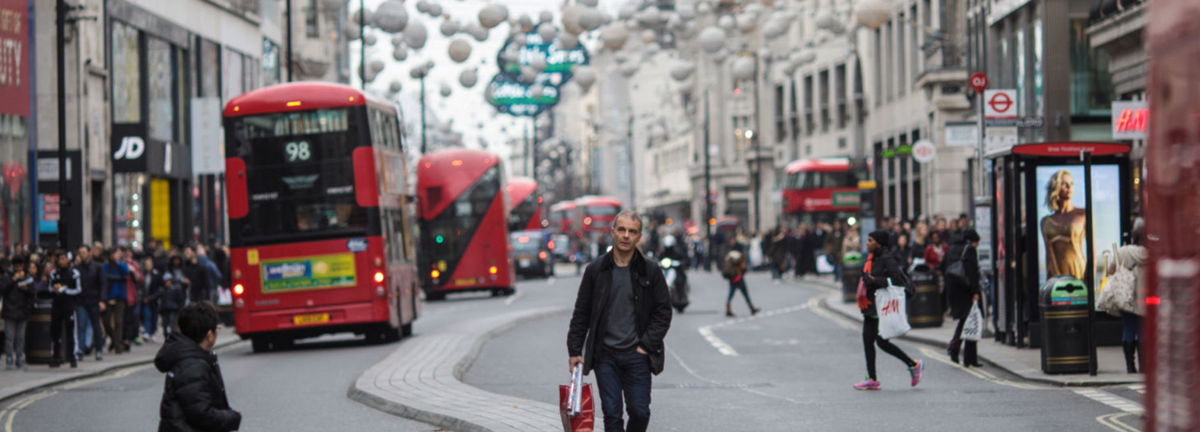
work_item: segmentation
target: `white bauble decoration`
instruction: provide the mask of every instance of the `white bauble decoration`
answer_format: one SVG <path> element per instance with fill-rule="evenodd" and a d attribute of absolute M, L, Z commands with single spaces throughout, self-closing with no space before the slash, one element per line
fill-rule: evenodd
<path fill-rule="evenodd" d="M 393 59 L 397 61 L 405 61 L 408 56 L 408 49 L 403 46 L 397 46 L 393 51 Z"/>
<path fill-rule="evenodd" d="M 738 57 L 732 64 L 732 74 L 735 79 L 740 80 L 748 80 L 753 78 L 756 66 L 754 60 L 748 57 Z"/>
<path fill-rule="evenodd" d="M 611 25 L 601 30 L 600 37 L 603 42 L 605 47 L 610 50 L 618 50 L 624 45 L 628 37 L 628 32 L 624 26 L 618 25 Z"/>
<path fill-rule="evenodd" d="M 489 29 L 496 27 L 507 19 L 507 10 L 500 7 L 496 4 L 490 4 L 481 9 L 478 16 L 479 22 L 484 28 Z"/>
<path fill-rule="evenodd" d="M 376 59 L 371 61 L 369 65 L 371 71 L 376 73 L 380 72 L 384 69 L 386 65 L 384 61 Z"/>
<path fill-rule="evenodd" d="M 563 33 L 558 36 L 558 44 L 559 48 L 569 50 L 578 47 L 579 41 L 577 36 L 569 33 Z"/>
<path fill-rule="evenodd" d="M 695 18 L 696 14 L 696 9 L 689 3 L 676 5 L 676 12 L 681 19 L 685 20 L 691 20 Z"/>
<path fill-rule="evenodd" d="M 872 29 L 877 29 L 886 22 L 891 19 L 891 2 L 888 0 L 860 0 L 856 5 L 855 16 L 858 25 Z"/>
<path fill-rule="evenodd" d="M 636 64 L 631 62 L 626 64 L 621 67 L 620 71 L 624 77 L 631 77 L 637 73 L 639 66 Z"/>
<path fill-rule="evenodd" d="M 818 13 L 814 21 L 816 28 L 823 30 L 828 30 L 836 26 L 838 23 L 836 18 L 831 11 L 824 9 Z"/>
<path fill-rule="evenodd" d="M 444 36 L 448 37 L 452 36 L 457 33 L 459 29 L 459 25 L 456 21 L 450 20 L 444 20 L 439 27 L 440 33 Z"/>
<path fill-rule="evenodd" d="M 595 83 L 597 77 L 595 71 L 589 66 L 579 66 L 574 69 L 573 76 L 573 81 L 575 82 L 585 89 L 588 88 Z"/>
<path fill-rule="evenodd" d="M 638 13 L 637 19 L 640 24 L 644 26 L 653 26 L 661 23 L 662 15 L 657 7 L 648 7 L 639 14 Z"/>
<path fill-rule="evenodd" d="M 379 6 L 374 13 L 374 26 L 388 33 L 395 33 L 403 31 L 408 22 L 408 15 L 403 3 L 399 0 L 388 0 Z"/>
<path fill-rule="evenodd" d="M 447 97 L 451 95 L 452 91 L 450 86 L 444 83 L 443 82 L 440 86 L 439 92 L 443 97 Z"/>
<path fill-rule="evenodd" d="M 729 31 L 736 29 L 737 23 L 734 17 L 730 15 L 724 15 L 719 18 L 717 23 L 720 28 Z"/>
<path fill-rule="evenodd" d="M 465 61 L 469 58 L 472 48 L 469 42 L 463 39 L 455 39 L 449 44 L 448 51 L 449 56 L 454 62 L 461 63 Z"/>
<path fill-rule="evenodd" d="M 470 35 L 479 42 L 483 42 L 487 40 L 489 34 L 488 30 L 483 27 L 477 23 L 471 23 L 466 26 L 466 28 L 462 31 Z"/>
<path fill-rule="evenodd" d="M 538 85 L 534 84 L 536 85 L 530 86 L 529 90 L 531 98 L 536 99 L 541 99 L 544 95 L 544 88 L 542 85 Z"/>
<path fill-rule="evenodd" d="M 414 21 L 407 26 L 404 32 L 405 42 L 408 46 L 414 49 L 420 49 L 424 47 L 428 37 L 428 32 L 424 24 L 419 21 Z"/>
<path fill-rule="evenodd" d="M 651 43 L 657 39 L 657 34 L 652 30 L 647 29 L 642 32 L 641 36 L 643 43 Z"/>
<path fill-rule="evenodd" d="M 416 8 L 418 12 L 425 13 L 427 13 L 429 9 L 429 5 L 428 1 L 424 0 L 418 0 L 416 4 Z"/>
<path fill-rule="evenodd" d="M 545 22 L 540 24 L 537 28 L 537 34 L 541 37 L 543 41 L 548 42 L 552 41 L 558 34 L 558 30 L 553 24 L 549 22 Z"/>
<path fill-rule="evenodd" d="M 538 17 L 539 24 L 544 23 L 549 23 L 553 21 L 553 14 L 548 11 L 543 11 L 539 13 L 539 19 Z"/>
<path fill-rule="evenodd" d="M 416 66 L 410 70 L 410 77 L 415 79 L 419 79 L 423 77 L 427 73 L 423 66 Z"/>
<path fill-rule="evenodd" d="M 359 25 L 363 25 L 364 21 L 363 12 L 361 9 L 356 11 L 352 14 L 350 18 L 352 22 Z M 367 26 L 373 25 L 373 20 L 372 13 L 370 10 L 366 10 L 365 22 Z"/>
<path fill-rule="evenodd" d="M 443 8 L 441 5 L 434 3 L 430 3 L 427 12 L 431 17 L 440 17 L 443 13 Z"/>
<path fill-rule="evenodd" d="M 533 26 L 533 21 L 531 17 L 526 14 L 522 14 L 518 19 L 518 24 L 523 28 L 529 28 Z"/>
<path fill-rule="evenodd" d="M 465 88 L 471 88 L 477 83 L 478 79 L 478 75 L 475 69 L 469 69 L 461 72 L 459 79 L 460 84 Z"/>
<path fill-rule="evenodd" d="M 766 38 L 771 39 L 783 36 L 788 30 L 790 26 L 790 20 L 785 17 L 774 17 L 765 24 L 763 28 L 763 33 Z"/>
<path fill-rule="evenodd" d="M 515 63 L 519 61 L 519 53 L 515 50 L 506 50 L 501 54 L 506 63 Z"/>
<path fill-rule="evenodd" d="M 377 37 L 375 34 L 371 33 L 366 33 L 364 36 L 364 43 L 368 46 L 373 46 L 375 45 L 377 41 Z"/>
<path fill-rule="evenodd" d="M 799 67 L 797 63 L 788 62 L 784 67 L 783 71 L 785 75 L 789 76 L 794 74 Z"/>
<path fill-rule="evenodd" d="M 399 81 L 392 81 L 389 85 L 389 90 L 393 93 L 397 93 L 401 91 L 402 87 L 402 83 Z"/>
<path fill-rule="evenodd" d="M 673 79 L 677 81 L 682 81 L 688 78 L 692 74 L 694 70 L 694 66 L 690 63 L 685 62 L 676 65 L 671 69 L 670 74 Z"/>
<path fill-rule="evenodd" d="M 586 7 L 593 8 L 597 6 L 598 4 L 598 0 L 578 0 L 577 3 L 581 5 Z"/>
<path fill-rule="evenodd" d="M 343 28 L 343 33 L 347 40 L 358 40 L 361 35 L 361 27 L 352 22 L 346 24 Z"/>
<path fill-rule="evenodd" d="M 547 66 L 547 62 L 545 58 L 540 56 L 532 58 L 529 63 L 529 67 L 538 72 L 546 71 L 545 70 Z"/>
<path fill-rule="evenodd" d="M 637 10 L 635 6 L 631 4 L 626 4 L 619 9 L 618 16 L 619 20 L 628 20 L 633 18 L 637 12 Z"/>
<path fill-rule="evenodd" d="M 522 46 L 527 44 L 527 37 L 525 33 L 520 33 L 512 36 L 513 45 Z"/>
<path fill-rule="evenodd" d="M 696 7 L 697 13 L 701 15 L 706 15 L 712 12 L 712 7 L 710 3 L 706 2 L 700 2 Z"/>
<path fill-rule="evenodd" d="M 335 12 L 338 11 L 347 4 L 347 0 L 323 0 L 322 5 L 324 9 Z"/>
<path fill-rule="evenodd" d="M 579 18 L 587 9 L 585 6 L 577 5 L 571 5 L 564 9 L 561 19 L 562 26 L 566 33 L 577 35 L 584 31 L 579 24 Z"/>
<path fill-rule="evenodd" d="M 539 72 L 530 66 L 522 66 L 521 71 L 520 80 L 525 83 L 533 83 L 536 79 Z"/>
<path fill-rule="evenodd" d="M 699 42 L 704 51 L 710 55 L 719 52 L 725 45 L 727 37 L 724 29 L 717 27 L 707 27 L 698 34 Z"/>
<path fill-rule="evenodd" d="M 757 21 L 757 17 L 753 14 L 746 13 L 741 15 L 736 18 L 738 29 L 743 33 L 749 33 L 756 29 L 758 24 Z"/>
<path fill-rule="evenodd" d="M 394 47 L 398 47 L 402 46 L 404 42 L 403 35 L 401 34 L 396 34 L 391 37 L 391 43 Z"/>

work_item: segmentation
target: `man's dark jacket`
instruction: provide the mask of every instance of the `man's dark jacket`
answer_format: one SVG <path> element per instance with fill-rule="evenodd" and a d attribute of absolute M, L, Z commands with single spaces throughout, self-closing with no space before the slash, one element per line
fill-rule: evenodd
<path fill-rule="evenodd" d="M 155 357 L 155 365 L 158 370 L 167 374 L 160 409 L 159 432 L 174 431 L 234 431 L 240 427 L 241 415 L 230 408 L 226 395 L 223 381 L 215 353 L 202 349 L 198 344 L 177 331 L 170 335 Z"/>
<path fill-rule="evenodd" d="M 638 346 L 648 353 L 653 373 L 657 375 L 663 371 L 665 360 L 665 346 L 663 340 L 669 329 L 672 313 L 669 290 L 660 267 L 648 261 L 635 248 L 634 255 L 629 264 L 633 290 L 636 327 L 639 339 Z M 608 307 L 607 301 L 612 284 L 612 270 L 616 265 L 611 251 L 588 266 L 581 282 L 568 332 L 567 345 L 569 356 L 584 356 L 584 375 L 592 371 L 594 354 L 603 343 Z"/>

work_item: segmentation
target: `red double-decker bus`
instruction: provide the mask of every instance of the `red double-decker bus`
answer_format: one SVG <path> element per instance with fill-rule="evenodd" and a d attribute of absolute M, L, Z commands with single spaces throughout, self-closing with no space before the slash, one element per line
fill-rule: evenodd
<path fill-rule="evenodd" d="M 553 205 L 549 209 L 550 230 L 555 233 L 560 234 L 564 234 L 572 236 L 576 235 L 577 228 L 574 223 L 574 214 L 576 206 L 574 201 L 564 201 Z"/>
<path fill-rule="evenodd" d="M 575 216 L 580 235 L 591 238 L 610 231 L 614 219 L 621 210 L 621 202 L 616 198 L 605 196 L 583 196 L 575 200 Z"/>
<path fill-rule="evenodd" d="M 854 171 L 850 160 L 845 158 L 827 158 L 825 159 L 805 159 L 794 161 L 787 165 L 783 194 L 785 214 L 802 221 L 823 221 L 858 211 L 860 200 L 858 185 L 859 177 Z"/>
<path fill-rule="evenodd" d="M 397 340 L 408 333 L 419 312 L 416 271 L 411 224 L 412 212 L 407 204 L 406 166 L 397 107 L 347 86 L 327 83 L 290 83 L 263 88 L 232 98 L 224 109 L 227 193 L 236 333 L 252 340 L 255 352 L 292 344 L 295 339 L 337 332 L 364 334 L 374 341 Z"/>
<path fill-rule="evenodd" d="M 538 192 L 538 185 L 536 181 L 527 177 L 510 177 L 507 183 L 507 188 L 509 199 L 509 232 L 529 230 L 543 230 L 541 206 L 542 198 Z"/>
<path fill-rule="evenodd" d="M 498 157 L 490 152 L 460 148 L 440 151 L 420 158 L 417 170 L 417 201 L 420 218 L 420 245 L 419 264 L 421 284 L 429 300 L 444 300 L 446 293 L 489 290 L 495 295 L 508 295 L 514 292 L 515 274 L 509 254 L 508 214 L 504 174 Z"/>

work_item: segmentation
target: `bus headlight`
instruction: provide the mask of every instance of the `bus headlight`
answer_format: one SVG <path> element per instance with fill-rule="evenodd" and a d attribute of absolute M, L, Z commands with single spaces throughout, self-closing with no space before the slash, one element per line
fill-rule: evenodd
<path fill-rule="evenodd" d="M 236 295 L 242 295 L 244 291 L 244 287 L 241 283 L 237 284 L 233 287 L 233 293 Z"/>
<path fill-rule="evenodd" d="M 496 266 L 491 266 L 489 269 L 489 273 L 493 275 L 496 275 L 498 271 L 498 270 Z"/>
<path fill-rule="evenodd" d="M 382 283 L 384 280 L 384 273 L 382 272 L 376 272 L 374 275 L 374 281 L 377 283 Z"/>

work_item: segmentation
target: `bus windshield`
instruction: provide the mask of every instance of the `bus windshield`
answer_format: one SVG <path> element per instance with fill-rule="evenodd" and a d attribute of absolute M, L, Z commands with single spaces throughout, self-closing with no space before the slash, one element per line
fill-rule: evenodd
<path fill-rule="evenodd" d="M 587 206 L 585 209 L 585 214 L 595 216 L 614 216 L 619 212 L 619 208 L 614 206 Z"/>
<path fill-rule="evenodd" d="M 500 192 L 500 169 L 498 165 L 490 168 L 472 185 L 458 196 L 443 210 L 435 217 L 422 223 L 423 239 L 433 240 L 424 246 L 422 258 L 431 262 L 446 261 L 454 263 L 462 256 L 487 212 Z M 441 194 L 440 188 L 430 188 L 429 195 Z M 452 273 L 447 270 L 441 270 L 447 274 Z"/>
<path fill-rule="evenodd" d="M 231 118 L 228 126 L 232 128 L 227 146 L 227 157 L 239 157 L 245 162 L 249 213 L 240 223 L 240 232 L 234 232 L 244 244 L 264 244 L 365 234 L 368 221 L 366 209 L 357 205 L 354 185 L 353 148 L 357 145 L 359 114 L 347 108 L 333 108 L 309 111 L 271 114 Z"/>
<path fill-rule="evenodd" d="M 515 231 L 524 230 L 530 223 L 536 211 L 537 205 L 537 194 L 530 194 L 527 198 L 520 203 L 510 214 L 510 222 L 509 227 L 510 231 Z"/>
<path fill-rule="evenodd" d="M 852 187 L 857 187 L 857 179 L 851 172 L 796 172 L 788 174 L 786 188 L 791 189 L 841 188 Z"/>

